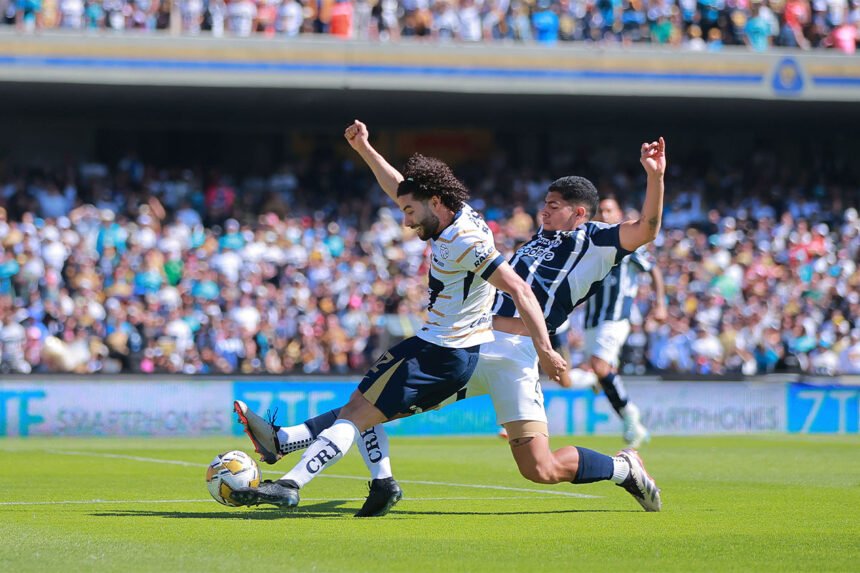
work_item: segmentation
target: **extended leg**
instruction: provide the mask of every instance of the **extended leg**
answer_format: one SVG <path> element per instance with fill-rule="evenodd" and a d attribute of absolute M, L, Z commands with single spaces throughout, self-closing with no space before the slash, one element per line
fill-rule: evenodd
<path fill-rule="evenodd" d="M 582 483 L 592 483 L 598 481 L 611 481 L 628 491 L 646 511 L 659 511 L 662 505 L 659 488 L 645 470 L 644 465 L 635 450 L 626 449 L 611 457 L 586 448 L 567 446 L 551 452 L 545 424 L 542 432 L 538 422 L 527 421 L 505 423 L 508 433 L 514 436 L 510 442 L 512 454 L 522 475 L 527 479 L 542 484 L 555 484 L 563 482 Z"/>
<path fill-rule="evenodd" d="M 359 391 L 355 391 L 346 405 L 341 409 L 340 416 L 332 426 L 322 431 L 304 453 L 298 463 L 279 480 L 272 482 L 264 482 L 257 488 L 246 488 L 235 492 L 235 499 L 246 505 L 256 505 L 262 503 L 267 503 L 282 507 L 293 507 L 299 504 L 299 489 L 308 483 L 321 472 L 341 459 L 357 439 L 360 432 L 386 420 L 386 416 L 363 396 Z"/>

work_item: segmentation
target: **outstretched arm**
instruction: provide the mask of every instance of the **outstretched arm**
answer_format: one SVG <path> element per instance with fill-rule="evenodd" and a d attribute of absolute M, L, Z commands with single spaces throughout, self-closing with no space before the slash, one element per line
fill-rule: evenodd
<path fill-rule="evenodd" d="M 622 247 L 628 251 L 634 251 L 639 247 L 654 240 L 660 229 L 662 218 L 664 187 L 664 177 L 666 166 L 665 141 L 661 136 L 657 142 L 642 143 L 640 161 L 647 174 L 647 181 L 646 196 L 638 220 L 625 222 L 619 226 L 619 238 Z"/>
<path fill-rule="evenodd" d="M 401 173 L 388 163 L 368 142 L 369 134 L 366 125 L 358 120 L 354 120 L 353 124 L 349 125 L 344 132 L 344 136 L 352 148 L 356 150 L 373 172 L 379 184 L 388 196 L 396 201 L 398 184 L 404 179 Z"/>
<path fill-rule="evenodd" d="M 655 302 L 652 313 L 653 318 L 659 322 L 663 322 L 668 318 L 668 314 L 666 306 L 665 292 L 663 275 L 656 263 L 651 269 L 650 273 L 652 277 L 653 286 L 655 297 Z"/>
<path fill-rule="evenodd" d="M 513 269 L 508 263 L 503 262 L 493 273 L 489 278 L 488 282 L 496 288 L 510 294 L 522 320 L 531 336 L 536 349 L 541 366 L 550 379 L 558 382 L 567 369 L 567 362 L 552 347 L 541 307 L 530 287 Z"/>

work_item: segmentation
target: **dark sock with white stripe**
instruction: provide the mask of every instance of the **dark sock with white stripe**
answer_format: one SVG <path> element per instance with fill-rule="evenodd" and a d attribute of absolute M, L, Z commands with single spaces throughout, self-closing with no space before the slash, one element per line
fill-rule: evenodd
<path fill-rule="evenodd" d="M 339 416 L 340 408 L 326 412 L 295 426 L 281 427 L 277 433 L 280 453 L 284 455 L 309 447 L 322 431 L 332 426 Z"/>
<path fill-rule="evenodd" d="M 605 377 L 598 380 L 612 406 L 619 416 L 622 416 L 622 411 L 628 402 L 628 398 L 626 390 L 620 376 L 615 373 L 611 372 Z"/>
<path fill-rule="evenodd" d="M 307 420 L 304 423 L 310 431 L 312 438 L 316 439 L 321 432 L 334 424 L 338 417 L 340 411 L 340 407 Z"/>
<path fill-rule="evenodd" d="M 617 484 L 622 483 L 629 476 L 630 467 L 625 459 L 618 457 L 611 457 L 583 447 L 576 447 L 579 454 L 579 461 L 576 475 L 572 483 L 579 484 L 610 480 Z"/>

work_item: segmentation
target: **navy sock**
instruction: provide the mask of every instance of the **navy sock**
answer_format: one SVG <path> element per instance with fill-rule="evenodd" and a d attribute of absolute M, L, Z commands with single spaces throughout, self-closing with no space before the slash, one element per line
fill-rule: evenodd
<path fill-rule="evenodd" d="M 316 439 L 321 432 L 334 424 L 338 417 L 340 411 L 340 407 L 307 420 L 304 423 L 309 429 L 314 439 Z"/>
<path fill-rule="evenodd" d="M 591 483 L 599 481 L 609 480 L 613 477 L 614 469 L 614 463 L 613 458 L 595 451 L 581 447 L 576 447 L 579 454 L 579 463 L 576 475 L 572 483 Z"/>
<path fill-rule="evenodd" d="M 626 390 L 620 377 L 615 372 L 611 372 L 605 377 L 598 380 L 612 406 L 615 411 L 621 416 L 621 410 L 627 405 L 628 401 Z"/>

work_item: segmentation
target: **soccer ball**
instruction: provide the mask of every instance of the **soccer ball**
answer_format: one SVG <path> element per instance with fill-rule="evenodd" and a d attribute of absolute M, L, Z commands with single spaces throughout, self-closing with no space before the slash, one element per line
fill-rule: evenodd
<path fill-rule="evenodd" d="M 241 505 L 233 500 L 232 495 L 236 489 L 248 487 L 258 487 L 260 482 L 260 471 L 256 462 L 244 452 L 236 450 L 217 455 L 207 469 L 206 476 L 207 488 L 214 499 L 224 505 L 235 507 Z"/>

